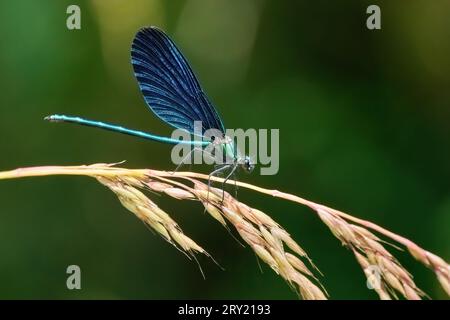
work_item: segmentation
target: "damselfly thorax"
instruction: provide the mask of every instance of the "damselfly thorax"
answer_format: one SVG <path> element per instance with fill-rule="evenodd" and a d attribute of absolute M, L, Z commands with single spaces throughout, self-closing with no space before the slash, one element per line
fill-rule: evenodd
<path fill-rule="evenodd" d="M 233 168 L 241 167 L 244 171 L 249 172 L 253 171 L 255 166 L 250 157 L 242 153 L 237 146 L 234 140 L 228 136 L 213 138 L 212 144 L 215 150 L 222 150 L 222 163 L 217 163 Z M 220 160 L 219 157 L 215 159 Z"/>

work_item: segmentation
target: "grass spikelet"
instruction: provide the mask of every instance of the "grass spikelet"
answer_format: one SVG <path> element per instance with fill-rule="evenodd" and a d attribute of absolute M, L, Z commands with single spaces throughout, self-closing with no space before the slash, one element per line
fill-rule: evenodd
<path fill-rule="evenodd" d="M 271 217 L 259 209 L 253 208 L 235 199 L 228 193 L 216 188 L 209 188 L 205 182 L 209 179 L 208 175 L 191 172 L 172 172 L 144 169 L 128 169 L 109 164 L 96 164 L 87 166 L 53 166 L 24 168 L 8 171 L 0 172 L 0 179 L 6 179 L 53 175 L 80 175 L 92 177 L 114 192 L 123 206 L 162 237 L 187 255 L 195 258 L 194 254 L 199 253 L 211 257 L 202 247 L 184 233 L 181 228 L 171 217 L 169 213 L 163 210 L 147 196 L 146 191 L 170 197 L 179 200 L 192 200 L 200 202 L 208 214 L 226 228 L 231 225 L 257 256 L 299 293 L 303 299 L 327 299 L 327 294 L 316 276 L 317 269 L 304 249 Z M 406 299 L 422 299 L 425 295 L 415 284 L 412 276 L 385 246 L 387 240 L 395 248 L 404 247 L 416 260 L 432 270 L 445 292 L 450 296 L 450 265 L 441 258 L 425 250 L 410 240 L 383 228 L 371 222 L 281 191 L 267 189 L 241 182 L 230 180 L 226 182 L 267 195 L 309 207 L 329 229 L 334 236 L 351 251 L 367 278 L 367 281 L 382 300 L 397 299 L 399 295 Z M 223 182 L 221 178 L 212 177 L 212 181 Z"/>
<path fill-rule="evenodd" d="M 115 193 L 124 207 L 136 215 L 142 221 L 154 230 L 170 243 L 180 248 L 186 253 L 192 255 L 193 251 L 208 255 L 206 251 L 191 239 L 184 234 L 178 224 L 165 212 L 161 209 L 142 192 L 131 185 L 122 183 L 125 180 L 111 179 L 100 177 L 96 179 Z M 179 195 L 189 196 L 186 191 L 179 189 L 183 192 L 171 192 L 172 196 L 176 198 L 183 198 Z M 126 182 L 142 186 L 141 181 L 137 180 L 127 179 Z M 161 183 L 155 187 L 162 187 Z M 175 188 L 168 188 L 173 191 Z"/>

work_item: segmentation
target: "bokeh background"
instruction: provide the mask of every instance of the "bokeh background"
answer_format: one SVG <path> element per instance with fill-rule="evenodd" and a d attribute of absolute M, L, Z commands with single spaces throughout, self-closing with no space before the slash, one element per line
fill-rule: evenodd
<path fill-rule="evenodd" d="M 243 180 L 272 188 L 281 189 L 368 219 L 409 238 L 448 260 L 450 256 L 450 25 L 448 1 L 342 1 L 196 0 L 178 1 L 143 0 L 43 1 L 20 0 L 0 2 L 0 170 L 39 165 L 70 165 L 127 160 L 128 167 L 172 170 L 169 146 L 84 127 L 48 124 L 42 117 L 54 113 L 78 115 L 169 135 L 172 129 L 158 120 L 146 107 L 133 75 L 129 54 L 131 39 L 140 27 L 153 24 L 165 30 L 184 52 L 229 128 L 280 128 L 280 172 L 276 176 L 240 175 Z M 111 192 L 91 179 L 79 177 L 46 177 L 0 182 L 0 298 L 120 299 L 237 298 L 296 299 L 296 294 L 265 265 L 261 274 L 252 250 L 240 246 L 220 225 L 204 214 L 200 205 L 156 197 L 158 204 L 171 213 L 189 235 L 208 250 L 224 268 L 223 272 L 207 258 L 199 258 L 207 277 L 204 281 L 196 264 L 151 232 L 122 207 Z M 307 251 L 325 275 L 323 282 L 333 299 L 377 299 L 376 293 L 367 289 L 364 276 L 350 252 L 343 247 L 311 211 L 292 204 L 240 190 L 240 200 L 265 211 L 282 224 Z M 416 283 L 434 298 L 446 298 L 431 272 L 404 253 L 398 252 L 399 259 L 415 275 Z M 365 26 L 368 4 L 379 4 L 382 11 L 382 31 L 369 31 Z M 75 263 L 82 269 L 82 290 L 69 291 L 66 287 L 66 268 Z M 81 9 L 81 30 L 71 31 L 66 28 L 66 7 L 77 3 Z"/>

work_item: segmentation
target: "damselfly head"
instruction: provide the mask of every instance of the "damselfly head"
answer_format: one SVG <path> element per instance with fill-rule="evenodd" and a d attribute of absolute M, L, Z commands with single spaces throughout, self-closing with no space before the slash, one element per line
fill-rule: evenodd
<path fill-rule="evenodd" d="M 241 162 L 241 166 L 245 171 L 246 172 L 250 173 L 254 170 L 255 166 L 254 162 L 253 162 L 249 156 L 245 156 L 245 157 L 242 163 Z"/>

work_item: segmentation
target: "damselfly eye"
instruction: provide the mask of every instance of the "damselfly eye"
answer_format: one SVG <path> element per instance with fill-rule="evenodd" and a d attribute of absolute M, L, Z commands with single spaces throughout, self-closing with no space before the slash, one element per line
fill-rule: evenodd
<path fill-rule="evenodd" d="M 250 158 L 247 155 L 244 160 L 243 167 L 245 170 L 245 171 L 249 173 L 253 171 L 255 166 L 252 162 Z"/>

